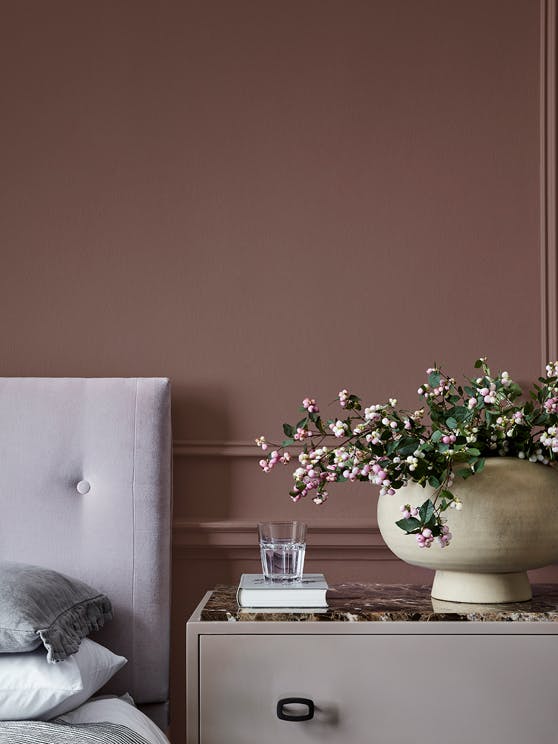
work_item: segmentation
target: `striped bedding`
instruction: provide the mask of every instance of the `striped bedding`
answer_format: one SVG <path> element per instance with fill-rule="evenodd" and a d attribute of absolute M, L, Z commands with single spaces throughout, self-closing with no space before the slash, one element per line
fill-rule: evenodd
<path fill-rule="evenodd" d="M 0 744 L 150 744 L 145 738 L 126 726 L 119 724 L 105 722 L 99 723 L 87 723 L 71 724 L 58 720 L 54 722 L 24 721 L 0 721 Z"/>

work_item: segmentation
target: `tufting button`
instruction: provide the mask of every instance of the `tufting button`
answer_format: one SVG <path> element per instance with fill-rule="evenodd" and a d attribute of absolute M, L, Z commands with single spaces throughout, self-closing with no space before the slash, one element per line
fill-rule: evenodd
<path fill-rule="evenodd" d="M 83 495 L 88 493 L 89 492 L 91 487 L 89 482 L 85 480 L 83 480 L 78 483 L 76 487 L 78 492 Z"/>

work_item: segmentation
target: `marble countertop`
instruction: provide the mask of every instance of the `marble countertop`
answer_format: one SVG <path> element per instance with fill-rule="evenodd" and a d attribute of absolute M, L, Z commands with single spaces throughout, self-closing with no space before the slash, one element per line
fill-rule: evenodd
<path fill-rule="evenodd" d="M 377 584 L 347 583 L 332 586 L 327 593 L 328 607 L 323 609 L 304 609 L 288 610 L 275 608 L 267 610 L 238 607 L 236 596 L 236 586 L 217 586 L 202 610 L 200 619 L 204 621 L 233 622 L 262 621 L 306 622 L 348 622 L 371 621 L 383 622 L 404 621 L 479 621 L 558 622 L 558 584 L 533 585 L 533 600 L 521 603 L 485 605 L 455 603 L 432 599 L 430 595 L 431 587 L 403 584 Z"/>

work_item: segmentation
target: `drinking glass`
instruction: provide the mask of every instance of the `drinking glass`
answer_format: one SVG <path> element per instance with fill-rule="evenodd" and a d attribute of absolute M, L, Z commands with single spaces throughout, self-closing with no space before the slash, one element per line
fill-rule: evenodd
<path fill-rule="evenodd" d="M 286 521 L 282 522 L 262 522 L 258 524 L 258 530 L 262 568 L 265 579 L 274 582 L 290 582 L 302 579 L 306 544 L 306 524 L 298 521 Z"/>

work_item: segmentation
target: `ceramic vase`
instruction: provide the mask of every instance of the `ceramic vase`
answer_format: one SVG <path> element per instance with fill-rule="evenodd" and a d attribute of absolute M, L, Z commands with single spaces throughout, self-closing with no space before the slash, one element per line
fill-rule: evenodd
<path fill-rule="evenodd" d="M 395 555 L 410 564 L 436 570 L 431 597 L 441 600 L 471 603 L 504 603 L 530 600 L 532 592 L 526 571 L 558 561 L 558 471 L 551 467 L 514 458 L 496 457 L 487 459 L 484 470 L 466 480 L 456 477 L 452 490 L 464 504 L 462 510 L 449 509 L 445 512 L 452 536 L 450 545 L 442 549 L 436 540 L 430 548 L 418 548 L 415 535 L 407 535 L 394 523 L 401 518 L 400 507 L 405 502 L 417 507 L 433 494 L 433 489 L 411 483 L 391 496 L 380 496 L 378 503 L 378 525 L 385 542 Z"/>

